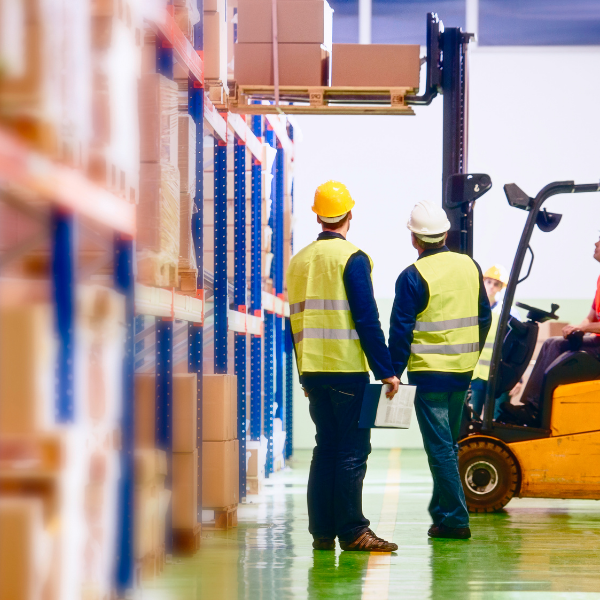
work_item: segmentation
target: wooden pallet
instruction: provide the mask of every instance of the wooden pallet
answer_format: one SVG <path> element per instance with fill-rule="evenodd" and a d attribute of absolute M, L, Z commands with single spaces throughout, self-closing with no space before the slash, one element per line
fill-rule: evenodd
<path fill-rule="evenodd" d="M 186 529 L 173 528 L 173 549 L 175 554 L 185 556 L 190 556 L 194 554 L 199 550 L 201 542 L 201 525 L 199 522 L 194 528 Z"/>
<path fill-rule="evenodd" d="M 238 505 L 236 504 L 230 506 L 221 508 L 210 508 L 206 510 L 214 510 L 215 518 L 213 523 L 205 524 L 204 527 L 205 530 L 227 530 L 238 526 L 237 511 Z"/>
<path fill-rule="evenodd" d="M 413 109 L 405 103 L 405 97 L 415 92 L 414 88 L 360 87 L 323 87 L 279 86 L 280 102 L 293 104 L 283 104 L 277 107 L 272 105 L 252 104 L 252 100 L 274 100 L 274 86 L 259 86 L 237 85 L 230 98 L 229 111 L 245 114 L 271 114 L 276 111 L 291 114 L 339 114 L 343 115 L 360 114 L 381 114 L 414 115 Z"/>

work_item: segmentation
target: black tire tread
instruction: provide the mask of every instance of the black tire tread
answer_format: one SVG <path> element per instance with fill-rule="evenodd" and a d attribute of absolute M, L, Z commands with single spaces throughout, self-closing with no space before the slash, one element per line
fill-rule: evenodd
<path fill-rule="evenodd" d="M 501 497 L 492 503 L 488 504 L 470 502 L 468 491 L 465 489 L 465 495 L 469 512 L 478 513 L 487 513 L 496 512 L 502 510 L 514 496 L 518 491 L 520 484 L 520 470 L 517 462 L 513 455 L 509 452 L 500 444 L 487 440 L 476 439 L 471 441 L 465 441 L 459 445 L 459 466 L 461 462 L 461 457 L 468 453 L 476 453 L 480 452 L 483 454 L 491 453 L 504 463 L 508 468 L 509 475 L 507 488 Z M 463 477 L 461 468 L 461 483 Z"/>

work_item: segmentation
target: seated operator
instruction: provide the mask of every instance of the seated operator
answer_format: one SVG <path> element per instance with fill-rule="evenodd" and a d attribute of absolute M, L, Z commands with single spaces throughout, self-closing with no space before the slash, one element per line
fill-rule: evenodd
<path fill-rule="evenodd" d="M 587 317 L 578 326 L 568 325 L 563 328 L 562 337 L 552 337 L 544 342 L 521 399 L 524 406 L 510 406 L 503 404 L 503 414 L 500 420 L 506 420 L 502 417 L 508 417 L 507 412 L 513 416 L 514 420 L 532 426 L 538 425 L 538 420 L 544 376 L 547 369 L 561 354 L 570 350 L 570 345 L 566 338 L 575 331 L 584 333 L 581 349 L 600 360 L 600 279 L 599 277 L 592 307 Z M 600 263 L 600 240 L 595 243 L 594 259 Z M 507 422 L 514 422 L 509 416 Z"/>
<path fill-rule="evenodd" d="M 471 393 L 470 403 L 474 413 L 478 418 L 482 418 L 482 414 L 486 395 L 494 343 L 503 306 L 503 291 L 508 284 L 509 274 L 506 268 L 501 265 L 497 264 L 490 267 L 483 275 L 483 281 L 492 312 L 492 324 L 489 331 L 470 385 Z M 517 383 L 513 389 L 497 398 L 495 402 L 494 419 L 498 417 L 500 410 L 500 405 L 511 397 L 519 394 L 521 390 L 521 383 Z M 517 311 L 511 308 L 510 315 L 520 320 Z"/>

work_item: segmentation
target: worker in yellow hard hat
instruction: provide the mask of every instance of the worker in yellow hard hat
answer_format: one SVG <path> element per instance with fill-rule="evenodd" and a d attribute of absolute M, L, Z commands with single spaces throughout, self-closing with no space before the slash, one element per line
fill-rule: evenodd
<path fill-rule="evenodd" d="M 378 538 L 370 528 L 362 510 L 362 489 L 370 447 L 370 429 L 359 429 L 358 424 L 365 387 L 369 382 L 369 369 L 376 379 L 389 384 L 388 397 L 394 397 L 399 385 L 381 327 L 371 279 L 372 262 L 368 255 L 346 240 L 355 203 L 345 185 L 336 181 L 329 181 L 317 188 L 312 209 L 322 230 L 316 241 L 301 250 L 292 258 L 287 273 L 287 285 L 290 308 L 290 320 L 300 381 L 309 400 L 309 410 L 317 431 L 308 484 L 309 531 L 314 536 L 313 548 L 323 550 L 334 550 L 336 536 L 343 551 L 391 552 L 397 549 L 397 545 Z"/>
<path fill-rule="evenodd" d="M 495 264 L 486 270 L 483 276 L 484 285 L 492 311 L 492 323 L 477 365 L 473 374 L 473 379 L 470 386 L 471 392 L 470 402 L 475 414 L 481 418 L 485 400 L 492 356 L 500 315 L 502 311 L 502 293 L 508 284 L 509 276 L 508 270 L 500 264 Z M 518 383 L 510 393 L 503 394 L 496 400 L 494 418 L 498 416 L 501 403 L 520 392 L 522 383 Z M 515 318 L 520 318 L 517 312 L 511 310 L 511 315 Z"/>

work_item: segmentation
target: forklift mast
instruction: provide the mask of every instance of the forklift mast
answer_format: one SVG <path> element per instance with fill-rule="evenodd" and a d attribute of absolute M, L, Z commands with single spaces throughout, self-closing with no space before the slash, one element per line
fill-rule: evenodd
<path fill-rule="evenodd" d="M 407 104 L 428 105 L 438 93 L 443 95 L 443 157 L 442 180 L 442 204 L 452 225 L 448 234 L 447 245 L 451 250 L 473 256 L 473 201 L 491 188 L 491 181 L 488 175 L 467 175 L 468 126 L 468 71 L 467 54 L 468 44 L 473 35 L 464 32 L 459 28 L 445 28 L 436 13 L 428 13 L 427 18 L 427 70 L 425 91 L 422 96 L 407 96 L 406 100 Z"/>

